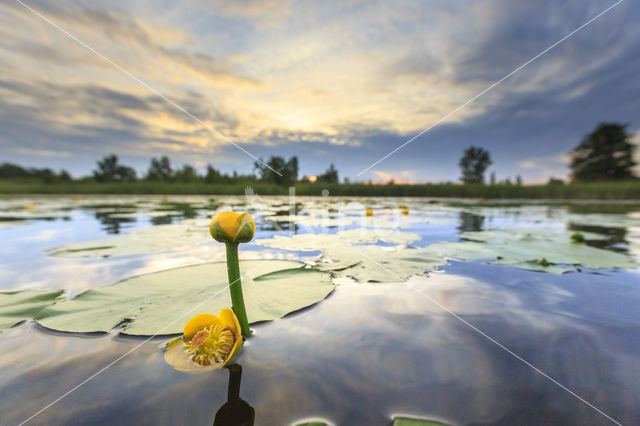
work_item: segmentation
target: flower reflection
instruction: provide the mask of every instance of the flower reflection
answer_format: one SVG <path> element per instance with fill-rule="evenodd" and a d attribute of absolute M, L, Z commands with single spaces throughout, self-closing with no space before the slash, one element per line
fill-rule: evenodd
<path fill-rule="evenodd" d="M 241 365 L 233 364 L 227 367 L 230 374 L 229 379 L 227 401 L 216 413 L 213 426 L 253 426 L 255 419 L 255 409 L 240 397 L 240 386 L 242 371 Z"/>

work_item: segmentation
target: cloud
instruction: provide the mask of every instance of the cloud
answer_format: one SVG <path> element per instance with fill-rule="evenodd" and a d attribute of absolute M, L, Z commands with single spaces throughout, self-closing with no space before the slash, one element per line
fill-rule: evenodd
<path fill-rule="evenodd" d="M 31 156 L 46 157 L 56 157 L 63 158 L 70 157 L 72 153 L 65 151 L 58 151 L 42 149 L 20 148 L 14 148 L 13 151 L 17 153 Z"/>
<path fill-rule="evenodd" d="M 532 160 L 527 160 L 519 163 L 519 165 L 521 168 L 528 169 L 535 169 L 537 166 L 536 162 Z"/>
<path fill-rule="evenodd" d="M 416 183 L 416 181 L 410 179 L 416 175 L 415 170 L 401 170 L 403 171 L 395 172 L 391 173 L 382 171 L 376 171 L 374 172 L 377 177 L 376 181 L 384 183 L 387 183 L 392 181 L 397 184 L 407 184 Z"/>
<path fill-rule="evenodd" d="M 426 3 L 352 2 L 211 2 L 186 8 L 176 5 L 159 8 L 145 2 L 82 5 L 66 1 L 33 3 L 36 9 L 230 139 L 260 156 L 279 155 L 317 156 L 337 163 L 342 175 L 351 176 L 468 101 L 472 97 L 608 6 L 601 1 L 555 3 L 491 1 L 459 3 L 441 0 Z M 457 180 L 457 160 L 463 147 L 473 144 L 489 148 L 500 176 L 523 172 L 526 178 L 567 169 L 565 164 L 547 157 L 570 150 L 599 121 L 631 121 L 639 107 L 640 85 L 636 77 L 640 59 L 636 54 L 640 32 L 634 24 L 640 9 L 627 1 L 620 6 L 452 116 L 382 163 L 383 171 L 400 180 Z M 249 164 L 253 161 L 236 155 L 228 143 L 93 53 L 80 46 L 17 3 L 0 4 L 0 123 L 3 129 L 0 140 L 22 159 L 38 150 L 93 154 L 113 152 L 146 158 L 163 153 L 179 153 L 182 160 L 202 163 L 204 157 L 225 164 Z M 414 176 L 402 176 L 403 170 L 417 170 Z"/>

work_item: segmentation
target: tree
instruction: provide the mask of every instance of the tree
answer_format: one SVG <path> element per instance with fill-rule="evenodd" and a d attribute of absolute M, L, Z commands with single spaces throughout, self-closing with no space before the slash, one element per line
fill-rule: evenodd
<path fill-rule="evenodd" d="M 103 159 L 97 162 L 98 169 L 93 171 L 94 179 L 99 182 L 122 181 L 134 181 L 136 178 L 136 173 L 133 168 L 119 164 L 118 157 L 114 154 L 103 157 Z"/>
<path fill-rule="evenodd" d="M 329 168 L 325 171 L 325 173 L 320 175 L 317 177 L 319 182 L 332 183 L 339 183 L 339 175 L 333 164 L 331 164 Z"/>
<path fill-rule="evenodd" d="M 150 167 L 147 173 L 146 179 L 153 181 L 163 181 L 167 182 L 173 180 L 174 174 L 170 164 L 170 160 L 167 156 L 163 156 L 159 159 L 153 158 L 152 157 Z"/>
<path fill-rule="evenodd" d="M 184 183 L 191 183 L 197 181 L 199 177 L 194 167 L 190 165 L 184 165 L 182 169 L 176 171 L 174 176 L 175 180 Z"/>
<path fill-rule="evenodd" d="M 223 178 L 222 174 L 210 164 L 208 166 L 207 164 L 207 169 L 205 177 L 205 183 L 211 184 L 212 183 L 218 183 L 222 182 Z"/>
<path fill-rule="evenodd" d="M 492 163 L 489 152 L 483 148 L 471 146 L 465 150 L 462 158 L 459 163 L 459 167 L 461 168 L 462 174 L 461 180 L 466 184 L 480 184 L 484 183 L 484 174 L 486 170 Z"/>
<path fill-rule="evenodd" d="M 490 185 L 496 185 L 496 176 L 495 172 L 492 172 L 490 176 Z"/>
<path fill-rule="evenodd" d="M 286 162 L 283 157 L 275 156 L 271 156 L 269 160 L 265 164 L 262 160 L 254 162 L 254 168 L 259 172 L 259 179 L 268 182 L 270 182 L 285 186 L 289 186 L 295 183 L 297 179 L 299 169 L 298 164 L 298 160 L 296 156 L 292 157 Z"/>
<path fill-rule="evenodd" d="M 519 175 L 517 175 L 516 178 L 516 184 L 517 186 L 521 186 L 523 184 L 522 177 Z"/>
<path fill-rule="evenodd" d="M 593 132 L 585 136 L 577 147 L 569 153 L 571 160 L 572 180 L 577 181 L 617 180 L 634 179 L 632 168 L 636 164 L 633 157 L 635 147 L 631 142 L 631 134 L 627 133 L 628 124 L 612 123 L 600 123 Z"/>

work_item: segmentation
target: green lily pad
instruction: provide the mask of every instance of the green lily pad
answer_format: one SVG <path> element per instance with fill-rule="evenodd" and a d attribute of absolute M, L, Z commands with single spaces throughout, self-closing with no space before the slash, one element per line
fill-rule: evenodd
<path fill-rule="evenodd" d="M 395 418 L 394 421 L 393 426 L 448 426 L 447 424 L 436 421 L 425 419 L 403 418 Z"/>
<path fill-rule="evenodd" d="M 7 329 L 25 320 L 31 319 L 46 307 L 53 303 L 63 292 L 62 290 L 23 290 L 25 291 L 4 292 L 0 293 L 0 331 Z"/>
<path fill-rule="evenodd" d="M 220 309 L 231 307 L 228 285 L 226 263 L 220 262 L 177 268 L 131 278 L 109 286 L 89 290 L 72 299 L 58 303 L 42 311 L 36 319 L 43 327 L 70 332 L 107 332 L 122 323 L 123 327 L 122 333 L 132 335 L 164 335 L 181 333 L 184 325 L 191 317 L 201 313 L 218 313 Z M 325 298 L 334 288 L 327 273 L 303 268 L 300 262 L 275 260 L 253 260 L 241 262 L 242 283 L 249 322 L 272 320 L 311 305 Z"/>
<path fill-rule="evenodd" d="M 176 224 L 158 225 L 145 230 L 131 232 L 119 237 L 87 242 L 69 244 L 49 250 L 47 253 L 52 256 L 63 257 L 101 257 L 139 254 L 162 251 L 196 245 L 212 241 L 207 228 L 208 224 L 200 225 L 192 222 Z"/>
<path fill-rule="evenodd" d="M 530 232 L 519 232 L 507 229 L 498 229 L 490 231 L 461 233 L 461 236 L 469 241 L 433 243 L 427 247 L 445 256 L 466 260 L 488 259 L 493 263 L 500 264 L 523 269 L 561 274 L 565 272 L 574 270 L 576 266 L 582 266 L 593 269 L 626 268 L 633 268 L 638 266 L 626 255 L 573 242 L 570 232 L 553 230 L 537 230 Z M 585 233 L 586 237 L 590 239 L 600 238 L 599 236 Z"/>
<path fill-rule="evenodd" d="M 418 234 L 386 230 L 375 230 L 359 228 L 340 232 L 333 234 L 298 234 L 291 237 L 279 236 L 275 236 L 274 238 L 257 240 L 256 243 L 266 246 L 290 250 L 311 251 L 321 250 L 330 247 L 342 247 L 360 243 L 375 243 L 379 241 L 398 244 L 406 244 L 421 239 Z"/>
<path fill-rule="evenodd" d="M 336 276 L 340 277 L 349 276 L 361 282 L 395 282 L 402 281 L 413 275 L 421 275 L 429 270 L 433 270 L 447 263 L 439 254 L 429 249 L 421 248 L 413 248 L 404 246 L 386 247 L 371 245 L 359 246 L 328 247 L 323 252 L 322 260 L 317 264 L 317 269 L 331 271 Z"/>

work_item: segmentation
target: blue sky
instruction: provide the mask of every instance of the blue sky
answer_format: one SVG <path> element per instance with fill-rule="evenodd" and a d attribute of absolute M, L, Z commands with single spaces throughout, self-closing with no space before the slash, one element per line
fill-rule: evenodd
<path fill-rule="evenodd" d="M 298 155 L 302 175 L 320 174 L 332 163 L 350 180 L 453 181 L 459 179 L 458 160 L 467 145 L 483 146 L 491 152 L 498 180 L 522 174 L 525 182 L 545 182 L 549 176 L 563 177 L 568 174 L 566 153 L 601 121 L 626 122 L 640 145 L 640 25 L 640 5 L 626 0 L 576 34 L 364 174 L 358 173 L 610 6 L 616 1 L 366 1 L 208 1 L 188 3 L 148 1 L 24 1 L 27 5 L 153 88 L 155 92 L 73 40 L 16 1 L 2 0 L 0 6 L 0 140 L 3 161 L 68 170 L 77 176 L 89 174 L 99 157 L 114 152 L 140 172 L 147 168 L 151 156 L 168 155 L 177 167 L 188 162 L 202 169 L 209 163 L 224 171 L 251 172 L 254 160 L 227 142 L 226 137 L 258 157 Z M 158 93 L 179 105 L 220 134 L 212 131 L 164 100 Z"/>

